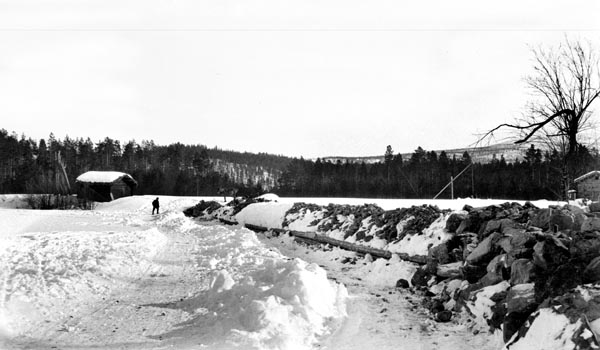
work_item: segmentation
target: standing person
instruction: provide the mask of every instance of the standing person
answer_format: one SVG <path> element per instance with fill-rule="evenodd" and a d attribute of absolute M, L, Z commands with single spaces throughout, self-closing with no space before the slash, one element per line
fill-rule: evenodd
<path fill-rule="evenodd" d="M 156 210 L 156 213 L 159 214 L 159 198 L 157 197 L 156 199 L 152 201 L 153 210 L 152 211 L 152 215 L 154 215 L 154 211 Z"/>

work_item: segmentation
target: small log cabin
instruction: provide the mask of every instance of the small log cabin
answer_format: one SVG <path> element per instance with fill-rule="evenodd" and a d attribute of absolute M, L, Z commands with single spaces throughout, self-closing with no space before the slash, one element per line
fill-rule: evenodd
<path fill-rule="evenodd" d="M 592 171 L 577 178 L 574 181 L 577 187 L 577 198 L 584 198 L 596 201 L 600 200 L 600 171 L 596 170 L 597 171 Z"/>
<path fill-rule="evenodd" d="M 78 199 L 85 199 L 100 202 L 107 202 L 119 198 L 133 195 L 133 191 L 137 186 L 137 182 L 129 174 L 113 171 L 90 171 L 80 175 L 76 180 Z"/>

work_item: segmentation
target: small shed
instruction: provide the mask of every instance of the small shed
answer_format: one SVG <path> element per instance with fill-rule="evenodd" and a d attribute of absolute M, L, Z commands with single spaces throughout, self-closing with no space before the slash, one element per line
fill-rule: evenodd
<path fill-rule="evenodd" d="M 78 198 L 82 199 L 86 199 L 99 202 L 107 202 L 119 198 L 133 195 L 134 188 L 137 188 L 137 183 L 133 177 L 126 173 L 114 171 L 89 171 L 77 177 L 76 181 Z"/>
<path fill-rule="evenodd" d="M 596 170 L 583 175 L 573 180 L 577 188 L 577 197 L 584 198 L 596 201 L 600 199 L 600 171 Z"/>

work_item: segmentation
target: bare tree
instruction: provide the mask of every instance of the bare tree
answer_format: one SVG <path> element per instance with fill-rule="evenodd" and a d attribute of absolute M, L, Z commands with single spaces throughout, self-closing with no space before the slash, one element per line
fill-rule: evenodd
<path fill-rule="evenodd" d="M 518 137 L 516 144 L 535 141 L 546 144 L 550 150 L 557 150 L 563 159 L 563 190 L 568 189 L 579 150 L 581 145 L 580 137 L 584 132 L 592 127 L 590 106 L 600 95 L 600 81 L 599 58 L 597 53 L 589 42 L 585 45 L 578 41 L 573 42 L 566 39 L 565 43 L 555 48 L 548 49 L 538 48 L 532 50 L 534 57 L 534 74 L 526 78 L 526 83 L 533 93 L 533 98 L 528 107 L 528 112 L 513 124 L 501 124 L 486 133 L 483 138 L 491 137 L 498 129 L 505 128 L 517 131 Z"/>

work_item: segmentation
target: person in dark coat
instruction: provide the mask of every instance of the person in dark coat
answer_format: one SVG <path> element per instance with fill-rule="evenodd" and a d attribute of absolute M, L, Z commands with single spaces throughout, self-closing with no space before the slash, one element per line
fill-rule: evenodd
<path fill-rule="evenodd" d="M 156 210 L 156 214 L 159 214 L 159 198 L 157 197 L 156 199 L 152 201 L 153 210 L 152 211 L 152 215 L 154 215 L 154 211 Z"/>

